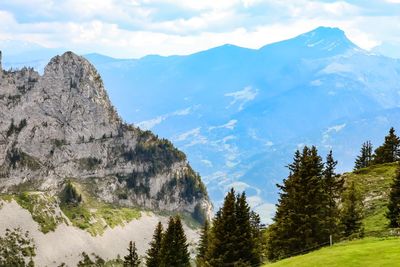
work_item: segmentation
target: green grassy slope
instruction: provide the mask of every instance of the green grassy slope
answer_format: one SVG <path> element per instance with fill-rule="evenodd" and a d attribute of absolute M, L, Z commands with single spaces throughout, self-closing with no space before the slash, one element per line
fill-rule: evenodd
<path fill-rule="evenodd" d="M 389 267 L 400 266 L 400 255 L 399 251 L 400 243 L 400 238 L 391 238 L 387 239 L 373 238 L 366 238 L 364 239 L 355 241 L 339 243 L 331 247 L 327 247 L 307 254 L 286 259 L 272 264 L 266 264 L 265 267 L 321 267 L 340 267 L 344 266 L 349 267 L 361 267 L 365 266 L 372 267 L 377 266 L 382 267 L 387 266 Z"/>
<path fill-rule="evenodd" d="M 361 240 L 340 242 L 332 247 L 326 247 L 310 253 L 282 260 L 272 264 L 264 265 L 270 267 L 291 266 L 302 267 L 300 266 L 315 267 L 322 266 L 326 267 L 335 266 L 400 266 L 400 254 L 399 250 L 400 242 L 400 238 L 392 237 L 387 237 L 395 235 L 396 230 L 388 228 L 388 221 L 385 215 L 387 210 L 388 196 L 391 184 L 395 175 L 397 163 L 390 163 L 388 164 L 376 165 L 353 172 L 343 174 L 346 183 L 354 182 L 359 189 L 363 196 L 364 210 L 364 218 L 363 222 L 366 238 Z"/>
<path fill-rule="evenodd" d="M 390 186 L 395 175 L 397 163 L 393 163 L 387 164 L 377 165 L 362 169 L 351 173 L 347 173 L 343 175 L 346 181 L 354 181 L 363 194 L 364 200 L 364 208 L 365 216 L 364 220 L 365 234 L 368 236 L 385 236 L 391 233 L 387 226 L 389 222 L 385 216 L 387 203 L 388 203 L 388 195 L 390 190 Z"/>

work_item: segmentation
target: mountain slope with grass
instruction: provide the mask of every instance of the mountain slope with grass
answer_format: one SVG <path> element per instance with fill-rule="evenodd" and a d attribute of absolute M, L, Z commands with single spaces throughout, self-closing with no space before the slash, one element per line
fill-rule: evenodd
<path fill-rule="evenodd" d="M 383 236 L 390 235 L 393 231 L 388 228 L 389 221 L 385 216 L 386 211 L 387 211 L 388 197 L 390 190 L 390 186 L 395 176 L 395 174 L 398 163 L 388 163 L 386 164 L 375 165 L 355 171 L 351 173 L 346 173 L 343 175 L 347 183 L 348 182 L 354 181 L 356 185 L 363 195 L 364 211 L 364 218 L 363 223 L 366 236 Z"/>
<path fill-rule="evenodd" d="M 264 267 L 307 267 L 311 266 L 316 267 L 337 267 L 346 266 L 350 267 L 369 266 L 373 267 L 394 266 L 400 262 L 400 255 L 398 252 L 398 248 L 400 245 L 400 238 L 394 238 L 383 239 L 379 238 L 365 238 L 365 239 L 340 243 L 330 247 L 326 247 L 310 253 L 290 258 L 271 264 L 265 264 Z"/>
<path fill-rule="evenodd" d="M 374 165 L 348 173 L 342 175 L 346 185 L 354 184 L 362 197 L 364 219 L 363 217 L 364 238 L 357 240 L 350 241 L 346 239 L 338 240 L 333 240 L 334 247 L 324 247 L 316 251 L 313 251 L 303 255 L 294 256 L 277 262 L 264 265 L 273 267 L 277 266 L 385 266 L 393 266 L 400 261 L 400 257 L 397 252 L 397 248 L 400 243 L 399 233 L 398 229 L 389 228 L 389 221 L 385 216 L 389 199 L 390 188 L 396 173 L 399 163 L 387 163 L 383 164 Z M 302 252 L 292 254 L 296 255 Z"/>

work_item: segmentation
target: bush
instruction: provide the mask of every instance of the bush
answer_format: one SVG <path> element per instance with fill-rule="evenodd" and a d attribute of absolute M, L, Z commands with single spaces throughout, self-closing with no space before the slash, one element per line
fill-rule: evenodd
<path fill-rule="evenodd" d="M 67 182 L 64 189 L 62 193 L 62 203 L 65 204 L 75 206 L 80 205 L 78 204 L 82 202 L 82 198 L 81 194 L 78 193 L 76 189 L 70 181 L 67 181 Z"/>
<path fill-rule="evenodd" d="M 5 235 L 2 237 L 0 237 L 0 266 L 34 266 L 33 258 L 36 254 L 34 253 L 36 248 L 33 242 L 33 239 L 29 237 L 29 232 L 22 233 L 21 228 L 17 228 L 13 230 L 6 229 Z"/>

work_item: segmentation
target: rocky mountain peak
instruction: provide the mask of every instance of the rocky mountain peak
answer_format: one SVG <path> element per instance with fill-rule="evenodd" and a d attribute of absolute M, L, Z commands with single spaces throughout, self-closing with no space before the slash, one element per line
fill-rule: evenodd
<path fill-rule="evenodd" d="M 16 71 L 4 71 L 0 83 L 0 179 L 0 192 L 11 192 L 22 186 L 31 190 L 43 190 L 55 193 L 60 192 L 66 181 L 71 179 L 87 188 L 91 195 L 105 202 L 128 206 L 138 206 L 156 210 L 184 212 L 192 214 L 197 217 L 211 214 L 211 206 L 205 188 L 200 179 L 187 162 L 185 155 L 174 147 L 168 140 L 160 139 L 151 133 L 123 123 L 109 100 L 101 78 L 94 66 L 85 59 L 71 52 L 67 52 L 62 55 L 54 57 L 46 67 L 42 76 L 29 67 Z"/>
<path fill-rule="evenodd" d="M 312 48 L 318 48 L 318 49 L 330 51 L 338 49 L 344 49 L 355 48 L 356 46 L 346 37 L 345 33 L 341 29 L 333 27 L 319 27 L 311 31 L 303 34 L 298 37 L 298 38 L 302 39 L 307 47 Z"/>
<path fill-rule="evenodd" d="M 111 122 L 120 120 L 115 110 L 110 101 L 101 78 L 94 66 L 86 59 L 71 52 L 67 52 L 60 56 L 56 56 L 50 60 L 49 64 L 45 68 L 44 74 L 42 78 L 42 84 L 46 87 L 51 86 L 54 94 L 68 95 L 72 97 L 76 96 L 85 100 L 83 104 L 87 105 L 89 102 L 96 106 L 93 108 L 98 108 L 102 107 L 107 114 Z"/>

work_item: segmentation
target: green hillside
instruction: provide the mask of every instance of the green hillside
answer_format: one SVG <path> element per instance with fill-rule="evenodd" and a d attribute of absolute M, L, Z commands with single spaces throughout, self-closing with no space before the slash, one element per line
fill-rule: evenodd
<path fill-rule="evenodd" d="M 390 186 L 394 177 L 398 163 L 389 163 L 387 164 L 376 165 L 361 169 L 357 171 L 343 174 L 346 183 L 355 182 L 356 186 L 363 195 L 364 211 L 364 218 L 363 222 L 365 231 L 365 239 L 353 241 L 346 241 L 336 244 L 332 247 L 326 247 L 310 253 L 286 259 L 273 263 L 265 265 L 269 267 L 290 266 L 310 266 L 315 267 L 322 266 L 326 267 L 335 266 L 400 266 L 400 254 L 398 251 L 400 244 L 400 238 L 394 237 L 388 237 L 395 235 L 398 231 L 388 228 L 388 221 L 385 215 L 387 209 L 388 197 Z"/>
<path fill-rule="evenodd" d="M 395 175 L 397 163 L 389 163 L 387 164 L 377 165 L 361 169 L 351 173 L 347 173 L 343 175 L 346 181 L 354 181 L 363 194 L 364 200 L 364 205 L 365 217 L 364 221 L 365 233 L 368 236 L 385 236 L 390 234 L 390 229 L 387 228 L 388 222 L 385 216 L 386 210 L 386 206 L 388 202 L 388 195 L 390 190 L 390 186 Z"/>
<path fill-rule="evenodd" d="M 360 267 L 365 266 L 372 267 L 377 266 L 381 267 L 388 266 L 400 266 L 400 255 L 399 251 L 400 243 L 400 238 L 391 238 L 387 239 L 373 238 L 364 238 L 366 239 L 347 242 L 342 242 L 331 247 L 327 247 L 307 254 L 286 259 L 272 264 L 266 264 L 264 267 L 314 267 L 340 267 L 344 266 L 349 267 Z"/>

